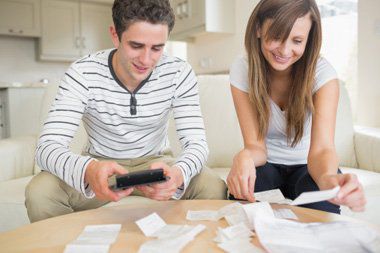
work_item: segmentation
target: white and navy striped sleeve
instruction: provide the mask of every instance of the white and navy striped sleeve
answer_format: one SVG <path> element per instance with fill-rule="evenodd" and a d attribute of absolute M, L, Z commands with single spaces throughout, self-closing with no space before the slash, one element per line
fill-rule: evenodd
<path fill-rule="evenodd" d="M 197 78 L 190 65 L 186 63 L 182 69 L 178 73 L 174 81 L 176 85 L 175 90 L 175 94 L 173 102 L 173 113 L 178 137 L 182 147 L 182 151 L 175 164 L 176 166 L 180 167 L 184 177 L 184 183 L 183 188 L 178 189 L 174 197 L 176 198 L 180 198 L 189 184 L 191 179 L 201 171 L 207 160 L 209 151 L 206 139 L 204 124 L 201 112 L 198 90 Z"/>
<path fill-rule="evenodd" d="M 75 67 L 75 62 L 65 74 L 61 81 L 56 97 L 52 104 L 39 139 L 36 152 L 36 162 L 42 169 L 50 172 L 63 180 L 78 191 L 83 193 L 86 197 L 90 198 L 94 196 L 90 188 L 84 184 L 84 177 L 85 169 L 92 158 L 72 153 L 69 147 L 70 143 L 78 128 L 87 105 L 88 93 L 88 87 L 86 87 L 85 82 L 81 74 Z"/>

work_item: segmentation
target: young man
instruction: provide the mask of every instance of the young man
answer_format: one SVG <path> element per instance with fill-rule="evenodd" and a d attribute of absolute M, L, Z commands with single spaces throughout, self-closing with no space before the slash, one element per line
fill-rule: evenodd
<path fill-rule="evenodd" d="M 136 187 L 145 197 L 157 200 L 201 198 L 225 198 L 226 188 L 224 183 L 215 173 L 204 167 L 208 153 L 203 122 L 200 109 L 196 77 L 190 66 L 182 60 L 164 55 L 163 48 L 174 25 L 174 15 L 168 0 L 115 0 L 113 7 L 113 16 L 114 26 L 109 29 L 116 49 L 102 51 L 85 57 L 72 64 L 63 78 L 40 137 L 36 153 L 36 161 L 44 170 L 32 179 L 26 190 L 26 205 L 31 222 L 77 211 L 99 207 L 111 201 L 116 201 L 131 194 L 134 188 L 116 192 L 109 190 L 107 181 L 110 176 L 148 168 L 163 168 L 166 176 L 170 177 L 169 181 L 159 184 Z M 183 149 L 182 154 L 176 159 L 170 156 L 167 132 L 169 116 L 173 110 L 178 135 Z M 87 147 L 82 155 L 73 154 L 69 149 L 69 145 L 78 127 L 82 119 L 88 135 Z"/>

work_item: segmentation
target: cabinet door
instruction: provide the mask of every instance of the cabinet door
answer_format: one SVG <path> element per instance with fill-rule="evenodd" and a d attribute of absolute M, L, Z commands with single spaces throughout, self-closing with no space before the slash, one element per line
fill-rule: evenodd
<path fill-rule="evenodd" d="M 81 3 L 81 37 L 82 55 L 88 54 L 104 49 L 112 48 L 113 44 L 111 38 L 109 34 L 109 27 L 113 24 L 112 17 L 112 9 L 111 5 L 105 5 L 93 3 Z"/>
<path fill-rule="evenodd" d="M 179 34 L 183 33 L 187 33 L 192 30 L 204 30 L 206 21 L 205 12 L 205 8 L 206 4 L 205 0 L 198 0 L 194 1 L 190 0 L 171 0 L 171 4 L 176 16 L 176 23 L 172 33 L 177 36 Z"/>
<path fill-rule="evenodd" d="M 24 36 L 39 37 L 41 33 L 40 24 L 40 0 L 0 0 L 0 34 L 3 34 L 19 36 Z"/>
<path fill-rule="evenodd" d="M 39 44 L 40 46 L 40 59 L 45 60 L 63 60 L 72 61 L 77 59 L 80 55 L 81 40 L 80 39 L 79 14 L 79 6 L 78 2 L 63 1 L 57 0 L 42 0 L 42 36 Z"/>

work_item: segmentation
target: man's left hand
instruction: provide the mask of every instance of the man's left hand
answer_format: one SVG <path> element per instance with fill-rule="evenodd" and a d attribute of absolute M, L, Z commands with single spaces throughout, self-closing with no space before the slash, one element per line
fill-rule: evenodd
<path fill-rule="evenodd" d="M 151 184 L 151 185 L 138 186 L 134 187 L 139 190 L 147 197 L 151 199 L 158 200 L 169 200 L 175 193 L 178 187 L 180 187 L 183 183 L 183 176 L 181 171 L 179 167 L 174 166 L 170 167 L 170 166 L 162 162 L 158 162 L 151 164 L 150 169 L 162 168 L 164 171 L 164 175 L 170 178 L 166 182 L 160 183 Z"/>

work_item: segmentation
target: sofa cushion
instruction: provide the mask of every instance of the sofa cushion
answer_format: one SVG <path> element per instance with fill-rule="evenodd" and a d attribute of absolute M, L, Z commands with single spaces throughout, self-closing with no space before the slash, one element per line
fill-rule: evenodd
<path fill-rule="evenodd" d="M 5 181 L 0 184 L 0 232 L 10 230 L 29 223 L 25 206 L 25 190 L 26 186 L 29 182 L 33 176 L 28 176 L 17 179 Z"/>
<path fill-rule="evenodd" d="M 198 75 L 198 80 L 201 108 L 205 126 L 208 145 L 210 151 L 207 166 L 211 168 L 222 167 L 230 167 L 232 164 L 232 157 L 243 148 L 243 143 L 239 125 L 231 95 L 228 75 Z M 176 155 L 181 151 L 173 120 L 170 121 L 169 128 L 169 139 L 174 155 Z"/>
<path fill-rule="evenodd" d="M 336 121 L 335 140 L 335 145 L 339 159 L 340 166 L 351 167 L 357 167 L 357 165 L 354 147 L 354 134 L 353 121 L 351 107 L 348 94 L 346 89 L 343 83 L 341 81 L 340 88 L 340 94 L 337 115 Z"/>
<path fill-rule="evenodd" d="M 0 182 L 8 180 L 32 175 L 33 173 L 34 156 L 36 144 L 35 146 L 36 136 L 24 136 L 22 137 L 17 137 L 5 139 L 0 140 L 0 157 L 1 161 L 0 170 Z"/>

